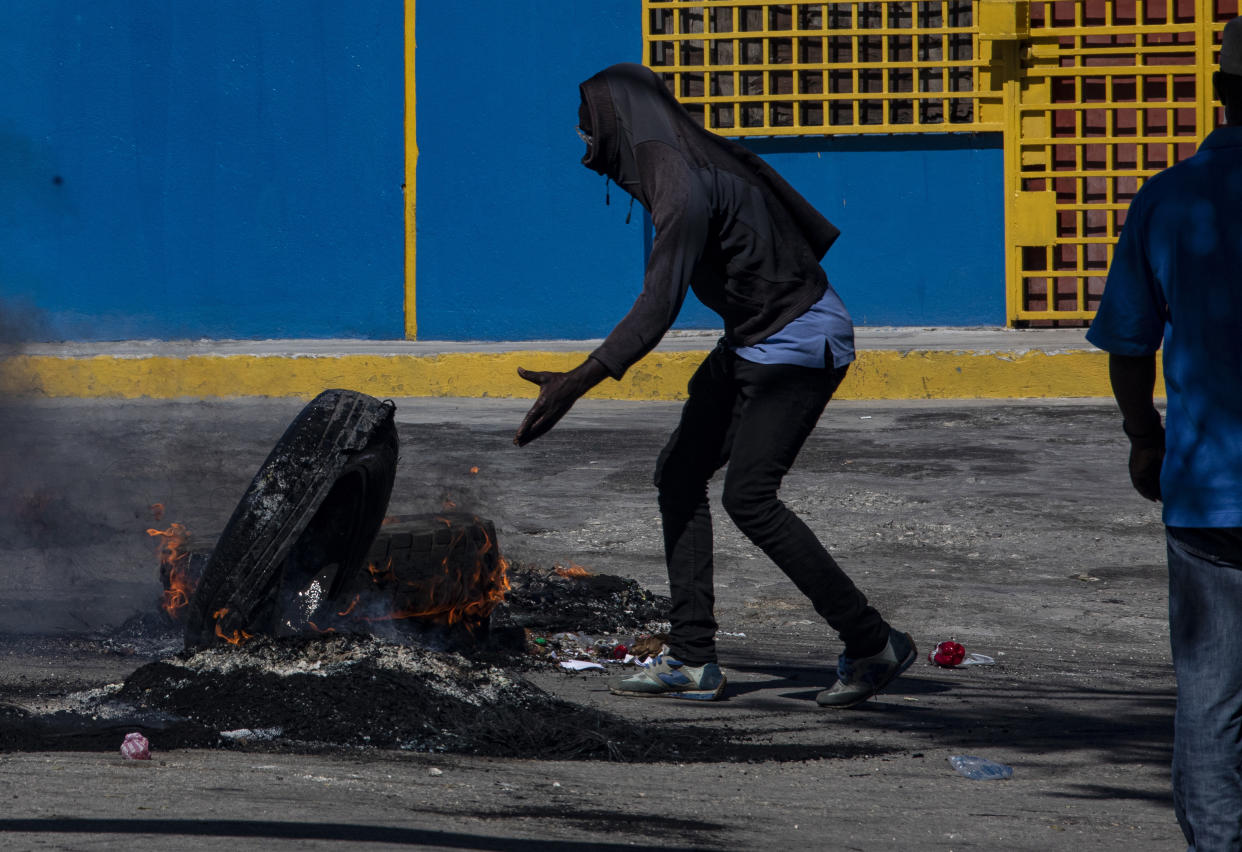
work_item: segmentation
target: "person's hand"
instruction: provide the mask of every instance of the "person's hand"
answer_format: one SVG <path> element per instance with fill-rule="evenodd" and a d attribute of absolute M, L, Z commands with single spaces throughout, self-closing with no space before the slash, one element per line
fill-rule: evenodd
<path fill-rule="evenodd" d="M 1128 465 L 1131 482 L 1140 495 L 1151 501 L 1161 501 L 1160 477 L 1165 453 L 1165 430 L 1158 420 L 1142 432 L 1136 432 L 1127 424 L 1123 422 L 1123 429 L 1130 440 L 1131 448 Z"/>
<path fill-rule="evenodd" d="M 523 420 L 514 438 L 514 444 L 524 446 L 549 431 L 570 409 L 575 402 L 608 374 L 601 363 L 589 357 L 583 364 L 569 372 L 532 371 L 519 367 L 518 372 L 520 377 L 539 386 L 540 390 L 537 399 Z"/>

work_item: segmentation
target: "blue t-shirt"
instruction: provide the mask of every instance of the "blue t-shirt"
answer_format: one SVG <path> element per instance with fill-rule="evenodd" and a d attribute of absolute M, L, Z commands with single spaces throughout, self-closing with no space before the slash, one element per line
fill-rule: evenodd
<path fill-rule="evenodd" d="M 1116 250 L 1098 313 L 1086 335 L 1089 342 L 1111 353 L 1132 356 L 1153 355 L 1163 343 L 1163 366 L 1167 393 L 1166 454 L 1161 475 L 1164 523 L 1176 527 L 1242 527 L 1242 125 L 1213 130 L 1193 156 L 1149 179 L 1133 199 Z"/>
<path fill-rule="evenodd" d="M 805 312 L 778 331 L 754 345 L 734 347 L 738 356 L 755 363 L 791 365 L 825 368 L 826 351 L 831 351 L 834 368 L 841 368 L 855 359 L 853 327 L 852 321 L 841 299 L 829 284 L 823 297 Z"/>

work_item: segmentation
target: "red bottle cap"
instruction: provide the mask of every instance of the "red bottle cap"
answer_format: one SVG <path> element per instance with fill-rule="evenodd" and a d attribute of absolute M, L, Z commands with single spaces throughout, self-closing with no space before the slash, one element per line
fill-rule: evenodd
<path fill-rule="evenodd" d="M 928 656 L 930 663 L 944 667 L 954 667 L 962 663 L 965 657 L 965 647 L 959 643 L 951 640 L 939 643 Z"/>

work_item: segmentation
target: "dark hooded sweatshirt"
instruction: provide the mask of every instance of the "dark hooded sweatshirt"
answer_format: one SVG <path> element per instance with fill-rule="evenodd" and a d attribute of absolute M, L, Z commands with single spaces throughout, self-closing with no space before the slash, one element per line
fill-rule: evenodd
<path fill-rule="evenodd" d="M 610 66 L 581 85 L 580 126 L 591 139 L 583 164 L 615 181 L 649 211 L 656 231 L 642 292 L 631 309 L 592 355 L 616 379 L 653 348 L 673 324 L 689 289 L 723 319 L 726 341 L 734 346 L 752 346 L 778 331 L 822 298 L 829 286 L 819 261 L 840 233 L 762 159 L 739 144 L 710 133 L 697 125 L 653 71 L 635 63 Z"/>

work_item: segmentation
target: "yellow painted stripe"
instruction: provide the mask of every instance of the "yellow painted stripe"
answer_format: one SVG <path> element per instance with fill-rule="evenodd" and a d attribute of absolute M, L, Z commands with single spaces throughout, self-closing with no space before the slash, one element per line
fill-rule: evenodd
<path fill-rule="evenodd" d="M 417 338 L 416 286 L 417 235 L 416 222 L 418 144 L 417 139 L 416 78 L 415 53 L 416 49 L 415 0 L 406 0 L 404 24 L 405 98 L 404 108 L 405 130 L 405 173 L 404 206 L 405 247 L 404 258 L 404 322 L 405 338 L 412 340 Z"/>
<path fill-rule="evenodd" d="M 266 396 L 311 398 L 325 388 L 347 387 L 381 397 L 534 397 L 535 387 L 516 376 L 516 368 L 565 371 L 582 362 L 586 352 L 521 351 L 498 353 L 454 353 L 434 355 L 229 356 L 141 357 L 101 356 L 82 357 L 16 356 L 0 360 L 0 394 L 38 397 L 142 398 Z M 1110 397 L 1106 354 L 1092 349 L 1052 353 L 1032 351 L 1022 353 L 862 350 L 837 396 L 842 399 L 876 400 Z M 683 400 L 687 383 L 706 351 L 653 352 L 618 382 L 607 380 L 589 395 L 598 399 L 643 400 Z M 1156 391 L 1164 393 L 1162 380 Z"/>

